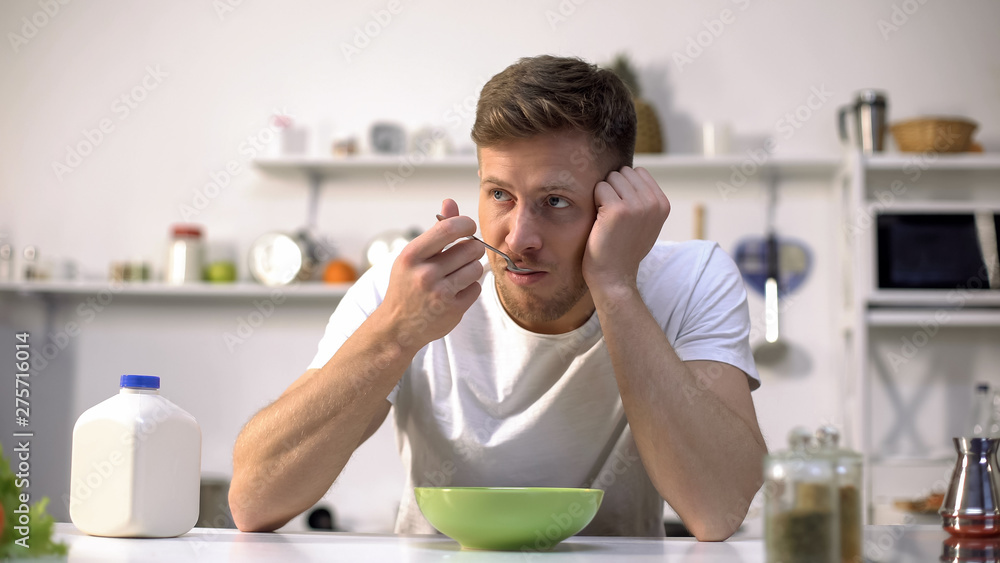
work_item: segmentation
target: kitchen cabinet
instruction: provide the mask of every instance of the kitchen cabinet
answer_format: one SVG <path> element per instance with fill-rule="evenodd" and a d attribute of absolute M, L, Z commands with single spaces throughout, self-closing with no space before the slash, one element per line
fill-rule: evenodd
<path fill-rule="evenodd" d="M 844 234 L 840 243 L 844 263 L 843 330 L 845 348 L 844 419 L 851 445 L 861 451 L 865 459 L 867 521 L 876 524 L 898 523 L 905 515 L 892 509 L 893 500 L 903 497 L 919 497 L 946 488 L 955 457 L 950 437 L 969 433 L 967 426 L 975 380 L 1000 385 L 998 342 L 1000 338 L 1000 297 L 995 262 L 989 274 L 967 282 L 973 288 L 929 289 L 887 289 L 880 286 L 878 217 L 887 214 L 1000 214 L 1000 154 L 890 154 L 870 156 L 850 154 L 838 176 L 841 195 L 840 218 Z M 997 250 L 987 242 L 984 251 L 988 267 Z M 941 264 L 927 264 L 940 271 Z"/>

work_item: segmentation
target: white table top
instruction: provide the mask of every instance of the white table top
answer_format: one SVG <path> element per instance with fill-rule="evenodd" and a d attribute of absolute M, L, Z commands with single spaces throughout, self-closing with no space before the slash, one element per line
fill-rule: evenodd
<path fill-rule="evenodd" d="M 91 537 L 77 530 L 71 523 L 56 524 L 56 537 L 70 545 L 68 561 L 112 563 L 129 562 L 271 562 L 346 561 L 422 563 L 434 561 L 487 562 L 542 561 L 605 562 L 626 559 L 631 562 L 764 563 L 764 549 L 762 539 L 733 539 L 720 543 L 701 543 L 688 538 L 573 537 L 559 544 L 553 551 L 542 553 L 498 552 L 462 550 L 457 543 L 443 536 L 416 536 L 340 533 L 242 533 L 235 530 L 198 528 L 178 538 L 156 539 L 124 539 Z M 942 541 L 948 537 L 939 526 L 866 527 L 866 561 L 893 562 L 918 562 L 937 561 L 942 552 Z"/>

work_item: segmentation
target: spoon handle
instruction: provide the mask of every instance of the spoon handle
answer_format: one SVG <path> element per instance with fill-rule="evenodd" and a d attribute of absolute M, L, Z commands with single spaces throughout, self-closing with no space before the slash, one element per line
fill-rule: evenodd
<path fill-rule="evenodd" d="M 470 235 L 465 239 L 475 240 L 483 244 L 487 248 L 509 260 L 505 254 L 474 235 Z M 441 221 L 447 219 L 440 214 L 436 214 L 437 221 Z"/>
<path fill-rule="evenodd" d="M 519 268 L 507 254 L 493 247 L 478 237 L 471 235 L 466 238 L 468 239 L 475 240 L 483 244 L 488 249 L 494 252 L 503 258 L 506 262 L 509 270 L 521 273 L 532 273 L 534 270 L 523 268 Z M 446 219 L 441 215 L 436 213 L 436 218 L 440 221 Z"/>

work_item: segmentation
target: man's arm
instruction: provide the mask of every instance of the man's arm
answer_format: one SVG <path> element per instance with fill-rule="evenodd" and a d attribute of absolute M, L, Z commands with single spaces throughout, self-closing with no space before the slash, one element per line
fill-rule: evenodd
<path fill-rule="evenodd" d="M 639 262 L 649 252 L 670 210 L 669 201 L 647 171 L 627 168 L 611 173 L 606 182 L 599 183 L 594 193 L 599 212 L 584 256 L 584 273 L 599 317 L 627 417 L 643 463 L 654 485 L 699 540 L 724 540 L 737 529 L 762 481 L 762 457 L 767 451 L 758 425 L 745 373 L 731 365 L 710 361 L 682 362 L 638 293 L 636 280 Z"/>
<path fill-rule="evenodd" d="M 754 495 L 762 483 L 762 460 L 766 447 L 758 426 L 746 374 L 731 365 L 710 361 L 681 362 L 641 298 L 598 304 L 598 312 L 625 410 L 640 456 L 653 484 L 700 541 L 715 541 L 727 539 L 742 523 Z"/>
<path fill-rule="evenodd" d="M 486 249 L 479 243 L 471 241 L 452 242 L 476 232 L 476 225 L 469 217 L 457 217 L 457 204 L 447 199 L 441 212 L 451 219 L 440 222 L 408 244 L 394 263 L 384 301 L 320 370 L 309 370 L 298 379 L 273 403 L 256 414 L 245 426 L 236 441 L 233 454 L 234 471 L 229 500 L 235 523 L 243 531 L 273 531 L 320 499 L 339 474 L 356 448 L 379 427 L 391 407 L 386 399 L 418 351 L 429 342 L 450 332 L 481 293 L 478 281 L 484 270 L 479 260 Z"/>

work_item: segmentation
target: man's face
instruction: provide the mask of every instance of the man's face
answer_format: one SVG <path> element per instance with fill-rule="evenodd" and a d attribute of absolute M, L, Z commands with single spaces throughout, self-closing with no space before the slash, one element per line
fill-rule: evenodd
<path fill-rule="evenodd" d="M 531 274 L 519 274 L 508 271 L 504 259 L 492 252 L 487 252 L 502 304 L 510 316 L 521 326 L 534 332 L 553 334 L 567 332 L 581 326 L 592 314 L 594 306 L 582 274 L 582 261 L 588 237 L 596 217 L 593 188 L 606 175 L 594 158 L 586 135 L 577 131 L 546 134 L 479 150 L 480 201 L 479 206 L 479 222 L 484 240 L 510 256 L 517 266 L 539 271 Z"/>

